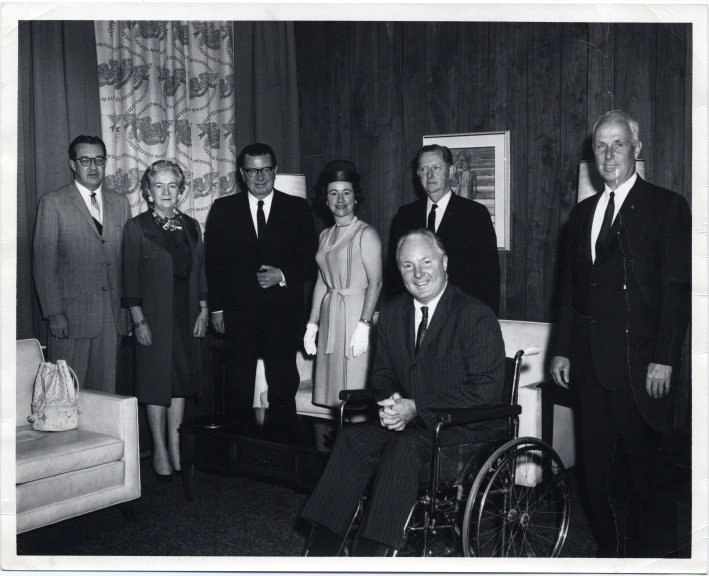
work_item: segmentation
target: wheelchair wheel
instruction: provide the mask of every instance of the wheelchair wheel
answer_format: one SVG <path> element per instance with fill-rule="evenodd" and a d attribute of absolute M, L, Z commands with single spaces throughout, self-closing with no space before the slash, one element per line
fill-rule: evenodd
<path fill-rule="evenodd" d="M 462 548 L 465 556 L 491 557 L 558 557 L 567 536 L 571 509 L 570 488 L 565 469 L 557 453 L 547 444 L 535 438 L 526 437 L 509 441 L 494 452 L 481 468 L 468 495 L 462 527 Z"/>

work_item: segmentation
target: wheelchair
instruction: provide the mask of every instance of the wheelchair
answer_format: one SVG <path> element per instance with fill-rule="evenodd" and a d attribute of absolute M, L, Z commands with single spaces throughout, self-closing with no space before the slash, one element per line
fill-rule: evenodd
<path fill-rule="evenodd" d="M 567 537 L 571 511 L 570 486 L 563 463 L 553 448 L 539 439 L 531 437 L 518 437 L 520 407 L 517 402 L 522 357 L 540 353 L 537 347 L 517 352 L 513 358 L 505 358 L 504 404 L 476 409 L 437 409 L 437 423 L 433 432 L 433 451 L 430 471 L 424 470 L 419 479 L 419 493 L 403 529 L 401 547 L 391 552 L 391 556 L 535 557 L 558 557 Z M 476 444 L 440 446 L 440 434 L 445 427 L 506 419 L 506 430 L 500 439 Z M 341 404 L 338 417 L 338 428 L 342 427 L 348 413 L 364 410 L 374 402 L 371 390 L 345 390 L 340 393 Z M 356 546 L 357 533 L 366 513 L 367 497 L 366 490 L 360 501 L 340 550 L 340 555 L 345 555 Z"/>

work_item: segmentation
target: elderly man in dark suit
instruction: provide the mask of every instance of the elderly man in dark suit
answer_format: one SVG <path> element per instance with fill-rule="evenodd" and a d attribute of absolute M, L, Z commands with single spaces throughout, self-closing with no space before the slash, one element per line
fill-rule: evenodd
<path fill-rule="evenodd" d="M 556 343 L 550 369 L 557 384 L 567 386 L 570 378 L 580 394 L 585 475 L 589 498 L 590 516 L 599 546 L 598 556 L 662 557 L 677 550 L 677 506 L 669 483 L 672 460 L 666 436 L 673 423 L 673 383 L 688 322 L 690 301 L 691 214 L 684 197 L 644 181 L 636 174 L 635 163 L 642 146 L 638 123 L 625 112 L 613 110 L 600 117 L 593 129 L 593 145 L 597 168 L 605 183 L 605 191 L 576 205 L 569 218 L 569 234 Z M 618 476 L 612 469 L 622 460 L 626 469 L 626 514 L 625 531 L 621 525 L 622 514 L 616 509 Z"/>
<path fill-rule="evenodd" d="M 300 379 L 296 364 L 296 353 L 301 344 L 305 319 L 303 282 L 314 272 L 317 240 L 311 208 L 306 200 L 288 195 L 274 189 L 277 166 L 275 154 L 269 145 L 257 143 L 246 146 L 237 158 L 237 165 L 248 192 L 216 199 L 210 211 L 205 230 L 205 258 L 212 322 L 219 332 L 225 333 L 230 356 L 227 372 L 227 415 L 243 423 L 253 423 L 253 400 L 257 359 L 263 357 L 267 382 L 269 410 L 272 420 L 289 421 L 296 415 L 295 398 Z"/>
<path fill-rule="evenodd" d="M 483 205 L 452 193 L 450 181 L 456 171 L 451 152 L 447 147 L 435 144 L 422 147 L 417 154 L 417 173 L 427 198 L 402 206 L 392 222 L 391 248 L 395 247 L 400 237 L 408 231 L 420 228 L 427 228 L 436 234 L 444 244 L 449 261 L 448 273 L 451 283 L 484 302 L 497 314 L 500 301 L 500 273 L 496 235 L 489 212 Z M 397 274 L 392 274 L 390 294 L 400 293 L 403 289 Z"/>
<path fill-rule="evenodd" d="M 378 343 L 372 379 L 374 392 L 380 406 L 380 420 L 343 428 L 337 436 L 331 458 L 302 515 L 316 525 L 308 555 L 335 555 L 366 485 L 375 476 L 373 493 L 355 556 L 383 555 L 387 549 L 400 547 L 404 524 L 416 497 L 419 473 L 423 467 L 430 465 L 435 418 L 434 409 L 453 406 L 470 408 L 496 404 L 501 400 L 504 372 L 504 346 L 498 322 L 488 306 L 449 283 L 447 273 L 448 259 L 440 241 L 432 232 L 422 229 L 404 234 L 397 247 L 397 261 L 408 293 L 399 295 L 383 308 L 378 323 Z M 502 431 L 496 422 L 449 429 L 441 441 L 445 444 L 481 441 L 497 437 Z"/>
<path fill-rule="evenodd" d="M 65 359 L 74 370 L 82 387 L 115 393 L 116 365 L 121 335 L 127 335 L 129 328 L 129 317 L 126 310 L 121 309 L 121 253 L 124 223 L 130 218 L 129 203 L 125 197 L 110 190 L 102 189 L 106 157 L 105 145 L 99 137 L 81 135 L 74 139 L 69 148 L 69 165 L 75 177 L 72 184 L 45 194 L 40 199 L 36 220 L 33 243 L 33 270 L 35 284 L 43 316 L 48 320 L 50 334 L 48 348 L 50 360 Z"/>

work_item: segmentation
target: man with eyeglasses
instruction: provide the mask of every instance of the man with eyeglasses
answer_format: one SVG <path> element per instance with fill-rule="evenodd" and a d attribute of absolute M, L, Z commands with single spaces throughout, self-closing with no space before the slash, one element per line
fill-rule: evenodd
<path fill-rule="evenodd" d="M 75 180 L 70 184 L 40 197 L 34 231 L 33 252 L 33 274 L 42 314 L 48 322 L 48 354 L 51 361 L 64 359 L 75 372 L 82 387 L 115 393 L 116 365 L 121 335 L 128 334 L 129 320 L 127 311 L 120 306 L 121 274 L 121 253 L 123 228 L 130 215 L 129 201 L 118 193 L 101 188 L 105 172 L 106 148 L 100 137 L 82 135 L 75 138 L 69 147 L 69 164 Z"/>
<path fill-rule="evenodd" d="M 451 189 L 451 179 L 456 171 L 451 151 L 447 147 L 436 144 L 421 147 L 417 154 L 417 175 L 426 194 L 424 198 L 401 207 L 393 220 L 390 246 L 391 250 L 390 262 L 395 262 L 394 251 L 398 241 L 406 232 L 421 228 L 428 228 L 442 240 L 448 256 L 448 272 L 450 282 L 486 304 L 497 314 L 500 300 L 500 272 L 496 236 L 490 215 L 485 206 L 455 194 Z M 389 276 L 389 298 L 402 292 L 404 288 L 397 271 L 392 270 Z"/>
<path fill-rule="evenodd" d="M 296 353 L 301 344 L 305 320 L 304 283 L 314 272 L 317 240 L 311 208 L 305 199 L 291 196 L 274 189 L 277 166 L 275 153 L 268 144 L 255 143 L 244 147 L 237 159 L 237 165 L 247 192 L 216 199 L 210 211 L 205 232 L 205 262 L 208 281 L 212 323 L 217 331 L 225 334 L 230 359 L 227 365 L 226 416 L 249 429 L 254 423 L 253 401 L 257 359 L 263 357 L 268 385 L 269 420 L 279 427 L 289 428 L 296 416 L 295 397 L 300 380 L 296 364 Z"/>

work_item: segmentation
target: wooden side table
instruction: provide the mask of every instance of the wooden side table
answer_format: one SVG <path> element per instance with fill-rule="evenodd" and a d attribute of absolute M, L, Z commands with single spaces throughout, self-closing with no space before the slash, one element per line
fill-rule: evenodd
<path fill-rule="evenodd" d="M 299 416 L 296 424 L 298 429 L 285 437 L 282 431 L 272 434 L 266 429 L 244 429 L 238 426 L 207 426 L 190 422 L 182 424 L 180 428 L 181 446 L 181 460 L 183 472 L 183 488 L 186 499 L 192 502 L 194 498 L 194 465 L 205 465 L 227 474 L 250 473 L 293 483 L 298 489 L 307 490 L 314 488 L 327 463 L 331 450 L 331 433 L 336 427 L 335 421 Z"/>

